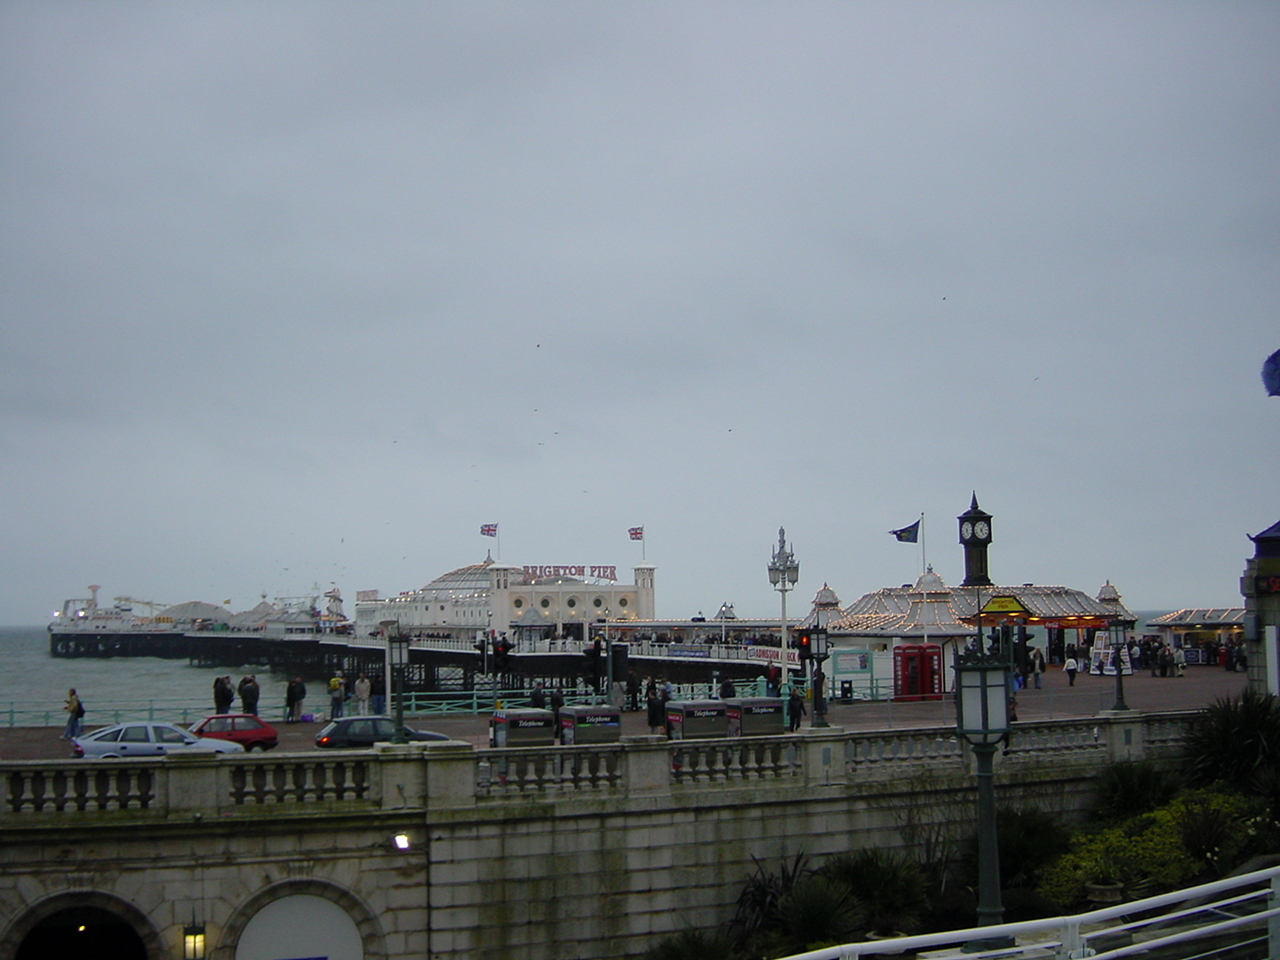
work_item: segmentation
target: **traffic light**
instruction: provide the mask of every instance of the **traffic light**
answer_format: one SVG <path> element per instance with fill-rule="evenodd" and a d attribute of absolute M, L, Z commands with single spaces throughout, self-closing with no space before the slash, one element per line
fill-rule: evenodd
<path fill-rule="evenodd" d="M 509 663 L 512 644 L 504 634 L 494 639 L 494 663 L 496 669 L 506 669 Z"/>
<path fill-rule="evenodd" d="M 799 655 L 799 660 L 802 665 L 808 662 L 812 657 L 812 634 L 807 631 L 803 631 L 798 634 L 796 642 Z"/>

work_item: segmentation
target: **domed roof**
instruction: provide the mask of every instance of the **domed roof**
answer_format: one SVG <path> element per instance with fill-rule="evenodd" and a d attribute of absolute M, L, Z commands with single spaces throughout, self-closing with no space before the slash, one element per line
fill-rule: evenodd
<path fill-rule="evenodd" d="M 464 593 L 487 592 L 490 586 L 489 568 L 494 564 L 491 558 L 483 562 L 461 567 L 439 576 L 424 586 L 418 593 Z"/>
<path fill-rule="evenodd" d="M 916 582 L 912 590 L 915 593 L 949 593 L 949 590 L 940 576 L 934 572 L 931 564 Z"/>

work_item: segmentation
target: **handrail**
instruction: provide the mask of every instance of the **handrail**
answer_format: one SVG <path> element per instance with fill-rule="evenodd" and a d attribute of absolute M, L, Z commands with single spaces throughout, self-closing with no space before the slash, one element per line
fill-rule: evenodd
<path fill-rule="evenodd" d="M 898 954 L 965 944 L 967 954 L 974 957 L 995 956 L 1014 958 L 1029 955 L 1044 957 L 1048 949 L 1064 960 L 1087 957 L 1098 960 L 1148 954 L 1154 948 L 1187 942 L 1247 926 L 1259 926 L 1272 941 L 1267 956 L 1280 956 L 1280 924 L 1264 922 L 1280 916 L 1280 867 L 1275 867 L 1079 914 L 890 939 L 845 944 L 791 955 L 781 960 L 840 960 L 885 954 Z M 1144 940 L 1133 938 L 1135 932 L 1205 914 L 1211 915 L 1224 906 L 1246 904 L 1263 900 L 1261 907 L 1245 915 L 1190 924 L 1185 928 Z M 1149 913 L 1171 905 L 1198 901 L 1258 884 L 1268 885 L 1222 901 L 1198 903 L 1187 909 L 1153 916 Z M 1109 921 L 1140 915 L 1138 919 L 1112 926 Z M 996 946 L 1019 937 L 1026 939 L 1026 943 Z M 1100 951 L 1088 944 L 1116 944 Z"/>

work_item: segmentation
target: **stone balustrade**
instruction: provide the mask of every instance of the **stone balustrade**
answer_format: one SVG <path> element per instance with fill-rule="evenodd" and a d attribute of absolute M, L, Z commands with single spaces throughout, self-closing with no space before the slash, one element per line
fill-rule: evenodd
<path fill-rule="evenodd" d="M 493 803 L 509 798 L 673 795 L 737 785 L 809 786 L 904 776 L 930 766 L 963 766 L 971 755 L 950 727 L 879 731 L 813 730 L 777 737 L 669 741 L 661 737 L 634 737 L 612 744 L 476 750 L 471 744 L 448 742 L 380 747 L 373 751 L 235 755 L 190 754 L 151 759 L 0 762 L 5 788 L 0 824 L 50 817 L 101 815 L 140 818 L 260 816 L 262 807 L 288 808 L 295 813 L 412 810 Z M 1167 757 L 1176 751 L 1190 714 L 1132 714 L 1018 724 L 1000 763 L 1026 764 L 1050 758 L 1094 767 L 1113 758 Z"/>

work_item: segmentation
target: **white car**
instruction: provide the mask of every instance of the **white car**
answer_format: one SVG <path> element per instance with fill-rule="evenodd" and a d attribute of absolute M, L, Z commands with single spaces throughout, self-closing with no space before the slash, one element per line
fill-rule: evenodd
<path fill-rule="evenodd" d="M 244 750 L 240 744 L 225 740 L 197 737 L 173 724 L 153 721 L 131 721 L 108 726 L 73 739 L 72 743 L 75 756 L 96 758 L 117 757 L 145 757 L 194 752 L 240 753 Z"/>

